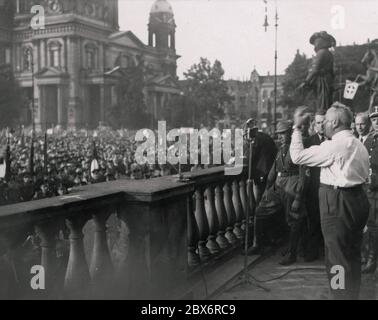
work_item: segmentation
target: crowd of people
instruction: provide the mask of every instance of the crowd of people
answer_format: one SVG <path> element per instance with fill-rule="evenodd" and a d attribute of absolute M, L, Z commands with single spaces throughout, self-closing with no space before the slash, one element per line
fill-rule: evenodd
<path fill-rule="evenodd" d="M 41 134 L 34 137 L 33 149 L 31 145 L 32 141 L 31 134 L 26 135 L 22 132 L 11 132 L 7 135 L 3 133 L 2 146 L 9 144 L 9 170 L 8 177 L 0 178 L 0 205 L 11 204 L 19 202 L 45 198 L 67 194 L 73 187 L 119 179 L 147 179 L 176 173 L 176 168 L 169 165 L 141 165 L 136 162 L 135 153 L 138 144 L 131 133 L 124 131 L 107 130 L 91 132 L 67 132 L 45 135 Z M 98 167 L 90 170 L 93 159 L 97 159 Z M 2 161 L 5 161 L 5 154 Z"/>
<path fill-rule="evenodd" d="M 0 160 L 0 206 L 22 202 L 64 195 L 70 192 L 74 187 L 122 179 L 139 180 L 171 175 L 181 172 L 198 170 L 213 165 L 173 165 L 168 162 L 164 164 L 147 164 L 141 165 L 136 158 L 136 151 L 140 142 L 136 141 L 135 136 L 136 132 L 125 130 L 113 130 L 108 127 L 100 127 L 95 131 L 82 130 L 71 132 L 63 130 L 52 131 L 50 128 L 45 134 L 40 133 L 33 136 L 31 130 L 8 131 L 4 129 L 0 135 L 0 146 L 7 146 L 8 152 L 4 147 Z M 8 173 L 2 172 L 8 155 L 9 159 L 7 167 Z M 93 160 L 96 160 L 96 164 L 93 168 Z"/>

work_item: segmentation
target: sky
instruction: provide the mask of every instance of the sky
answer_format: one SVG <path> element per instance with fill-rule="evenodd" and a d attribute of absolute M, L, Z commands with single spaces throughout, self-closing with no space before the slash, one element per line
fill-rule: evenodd
<path fill-rule="evenodd" d="M 268 21 L 270 25 L 266 33 L 263 26 L 265 11 L 264 0 L 169 0 L 174 12 L 176 25 L 176 53 L 182 57 L 178 60 L 178 75 L 181 80 L 184 74 L 194 63 L 198 63 L 201 57 L 207 57 L 212 63 L 216 58 L 221 62 L 225 72 L 225 79 L 234 79 L 245 80 L 249 78 L 254 66 L 260 75 L 274 74 L 275 28 L 274 29 L 275 5 L 274 0 L 267 0 Z M 277 0 L 278 22 L 277 44 L 278 58 L 277 68 L 279 74 L 284 72 L 293 59 L 298 49 L 310 57 L 314 54 L 313 47 L 309 42 L 310 36 L 315 32 L 325 30 L 334 36 L 339 44 L 361 44 L 378 37 L 378 5 L 377 0 Z M 155 0 L 119 0 L 119 22 L 121 30 L 130 30 L 141 40 L 147 44 L 148 32 L 147 27 L 150 9 Z"/>

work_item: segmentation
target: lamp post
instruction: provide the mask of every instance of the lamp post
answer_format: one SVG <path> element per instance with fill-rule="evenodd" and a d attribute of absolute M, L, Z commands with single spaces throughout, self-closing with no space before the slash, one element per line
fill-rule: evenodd
<path fill-rule="evenodd" d="M 277 98 L 277 71 L 278 51 L 277 47 L 278 41 L 278 24 L 279 16 L 278 18 L 277 0 L 275 0 L 275 49 L 275 53 L 274 60 L 275 58 L 274 76 L 274 96 L 273 117 L 273 133 L 275 133 L 276 129 L 276 124 Z M 267 11 L 267 7 L 265 7 L 265 18 L 263 26 L 265 28 L 265 32 L 266 32 L 268 27 L 269 27 Z M 267 5 L 267 0 L 264 0 L 265 5 Z"/>

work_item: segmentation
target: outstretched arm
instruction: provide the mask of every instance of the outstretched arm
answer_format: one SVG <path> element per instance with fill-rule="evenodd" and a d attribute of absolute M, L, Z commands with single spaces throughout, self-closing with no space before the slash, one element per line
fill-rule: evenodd
<path fill-rule="evenodd" d="M 294 164 L 307 166 L 312 167 L 326 167 L 331 165 L 334 161 L 334 157 L 330 153 L 331 141 L 326 141 L 320 145 L 316 145 L 306 149 L 304 149 L 301 130 L 295 129 L 293 133 L 290 148 L 290 152 L 291 158 Z"/>

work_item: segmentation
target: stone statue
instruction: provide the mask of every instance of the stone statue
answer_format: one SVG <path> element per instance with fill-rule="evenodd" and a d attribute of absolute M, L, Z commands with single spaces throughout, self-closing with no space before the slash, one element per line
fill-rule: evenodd
<path fill-rule="evenodd" d="M 366 75 L 359 74 L 356 78 L 355 82 L 359 82 L 359 86 L 364 86 L 368 85 L 372 92 L 370 98 L 369 109 L 375 104 L 377 103 L 376 99 L 378 88 L 378 52 L 377 54 L 378 48 L 378 38 L 369 43 L 366 52 L 361 62 L 362 64 L 366 65 L 367 69 Z M 358 81 L 362 79 L 361 83 Z"/>
<path fill-rule="evenodd" d="M 316 55 L 313 59 L 311 67 L 305 81 L 301 84 L 300 88 L 308 89 L 312 90 L 315 95 L 317 101 L 316 105 L 318 110 L 327 110 L 332 105 L 334 86 L 333 88 L 334 78 L 334 60 L 333 55 L 328 49 L 336 45 L 336 39 L 325 31 L 313 33 L 310 39 L 310 42 L 314 47 Z"/>

